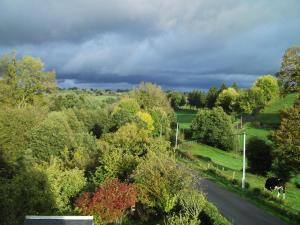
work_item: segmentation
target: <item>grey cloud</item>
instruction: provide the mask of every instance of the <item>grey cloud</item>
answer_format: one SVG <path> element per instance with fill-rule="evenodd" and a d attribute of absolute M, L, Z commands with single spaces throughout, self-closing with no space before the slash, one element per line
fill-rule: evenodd
<path fill-rule="evenodd" d="M 8 0 L 1 0 L 0 5 L 0 53 L 16 49 L 21 55 L 28 54 L 43 58 L 48 69 L 55 69 L 62 85 L 69 85 L 74 84 L 80 86 L 114 84 L 125 86 L 135 85 L 141 81 L 153 81 L 166 87 L 187 88 L 199 88 L 206 89 L 212 85 L 218 85 L 223 82 L 230 83 L 235 81 L 244 87 L 249 86 L 258 75 L 273 73 L 277 72 L 280 66 L 281 58 L 286 48 L 292 45 L 299 44 L 300 36 L 299 29 L 300 25 L 299 14 L 300 2 L 296 0 L 278 1 L 258 0 L 254 1 L 222 0 L 211 1 L 207 0 L 121 0 L 92 0 L 82 1 L 76 0 L 46 1 L 30 0 L 26 1 Z"/>

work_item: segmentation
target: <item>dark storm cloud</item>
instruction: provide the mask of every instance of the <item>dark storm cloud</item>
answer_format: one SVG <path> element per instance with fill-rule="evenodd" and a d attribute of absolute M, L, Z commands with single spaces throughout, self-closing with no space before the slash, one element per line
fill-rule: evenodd
<path fill-rule="evenodd" d="M 249 86 L 258 75 L 278 72 L 282 55 L 289 46 L 299 44 L 300 36 L 300 20 L 299 16 L 300 2 L 296 0 L 278 1 L 260 0 L 255 1 L 221 0 L 212 1 L 208 0 L 109 0 L 92 0 L 82 1 L 76 0 L 46 1 L 30 0 L 25 1 L 9 0 L 1 0 L 0 5 L 0 53 L 16 49 L 20 55 L 29 54 L 42 58 L 48 68 L 55 69 L 61 85 L 65 86 L 100 87 L 109 85 L 117 89 L 119 85 L 129 87 L 144 81 L 149 81 L 157 83 L 167 88 L 187 89 L 196 88 L 206 89 L 213 85 L 219 85 L 223 82 L 229 84 L 236 80 L 242 88 Z"/>

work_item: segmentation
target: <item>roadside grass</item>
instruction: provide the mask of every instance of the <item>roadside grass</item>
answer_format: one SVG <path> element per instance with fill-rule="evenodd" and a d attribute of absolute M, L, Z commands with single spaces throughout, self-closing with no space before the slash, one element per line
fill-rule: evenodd
<path fill-rule="evenodd" d="M 290 182 L 287 185 L 286 196 L 286 200 L 277 202 L 272 200 L 276 199 L 277 192 L 269 193 L 263 191 L 266 178 L 264 177 L 246 172 L 246 181 L 249 186 L 245 191 L 240 188 L 240 182 L 242 178 L 242 158 L 241 156 L 231 152 L 226 152 L 202 144 L 192 143 L 185 143 L 180 146 L 180 151 L 192 153 L 193 160 L 191 161 L 184 159 L 179 160 L 188 166 L 197 171 L 203 176 L 221 185 L 228 190 L 235 192 L 255 203 L 259 207 L 266 209 L 275 215 L 281 218 L 290 224 L 298 224 L 293 221 L 290 218 L 300 213 L 300 190 L 296 188 L 294 184 Z M 254 194 L 255 189 L 259 189 L 259 193 L 267 196 L 264 197 Z"/>

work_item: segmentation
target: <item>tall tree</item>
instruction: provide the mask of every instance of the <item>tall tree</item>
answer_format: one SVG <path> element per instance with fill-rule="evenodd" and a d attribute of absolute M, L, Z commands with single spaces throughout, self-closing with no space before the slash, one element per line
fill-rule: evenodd
<path fill-rule="evenodd" d="M 208 92 L 207 95 L 206 102 L 206 106 L 209 108 L 213 108 L 215 105 L 218 95 L 218 89 L 215 87 L 211 87 Z"/>
<path fill-rule="evenodd" d="M 194 107 L 200 108 L 205 107 L 206 103 L 206 94 L 204 92 L 197 90 L 193 90 L 192 92 L 188 93 L 188 101 L 191 106 L 196 106 Z"/>
<path fill-rule="evenodd" d="M 300 108 L 296 104 L 295 107 L 289 108 L 282 111 L 281 116 L 281 122 L 279 128 L 274 132 L 272 137 L 275 144 L 274 157 L 275 155 L 275 172 L 280 176 L 284 177 L 289 178 L 291 174 L 299 172 L 300 164 Z"/>
<path fill-rule="evenodd" d="M 230 113 L 235 111 L 237 105 L 237 101 L 239 94 L 234 88 L 229 88 L 224 90 L 218 95 L 218 96 L 217 100 L 216 105 L 221 106 L 225 112 Z"/>
<path fill-rule="evenodd" d="M 3 103 L 8 103 L 19 108 L 25 107 L 29 104 L 33 104 L 39 100 L 44 92 L 50 92 L 56 89 L 55 72 L 51 71 L 50 72 L 44 71 L 44 64 L 40 59 L 29 56 L 24 56 L 21 60 L 17 60 L 15 54 L 8 61 L 7 56 L 3 56 L 1 60 L 1 73 L 0 76 L 4 77 L 0 82 L 1 89 L 0 90 L 0 101 Z"/>
<path fill-rule="evenodd" d="M 254 87 L 256 87 L 260 88 L 263 92 L 266 101 L 270 101 L 273 98 L 279 95 L 279 87 L 277 78 L 271 75 L 265 75 L 260 77 L 255 81 L 253 88 Z"/>
<path fill-rule="evenodd" d="M 234 130 L 232 121 L 231 117 L 224 112 L 221 107 L 216 107 L 211 110 L 207 109 L 200 109 L 196 116 L 192 122 L 191 129 L 192 127 L 193 136 L 197 141 L 225 150 L 232 150 L 234 147 Z"/>
<path fill-rule="evenodd" d="M 289 92 L 300 91 L 300 46 L 296 46 L 287 49 L 283 57 L 281 68 L 279 75 L 279 79 L 285 92 Z"/>

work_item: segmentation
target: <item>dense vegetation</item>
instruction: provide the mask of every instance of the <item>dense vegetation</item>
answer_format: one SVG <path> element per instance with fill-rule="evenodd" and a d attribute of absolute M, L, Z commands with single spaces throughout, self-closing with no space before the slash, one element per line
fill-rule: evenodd
<path fill-rule="evenodd" d="M 174 224 L 197 224 L 201 223 L 212 224 L 216 221 L 226 221 L 206 200 L 204 195 L 198 191 L 194 178 L 186 168 L 178 164 L 174 155 L 173 148 L 175 115 L 166 95 L 158 86 L 144 82 L 132 91 L 120 94 L 116 97 L 103 97 L 103 92 L 74 89 L 70 90 L 59 90 L 56 85 L 54 72 L 45 71 L 41 60 L 28 56 L 18 60 L 15 54 L 9 54 L 2 57 L 0 61 L 1 78 L 0 85 L 0 224 L 7 225 L 22 224 L 25 215 L 94 215 L 95 224 L 157 223 Z"/>

